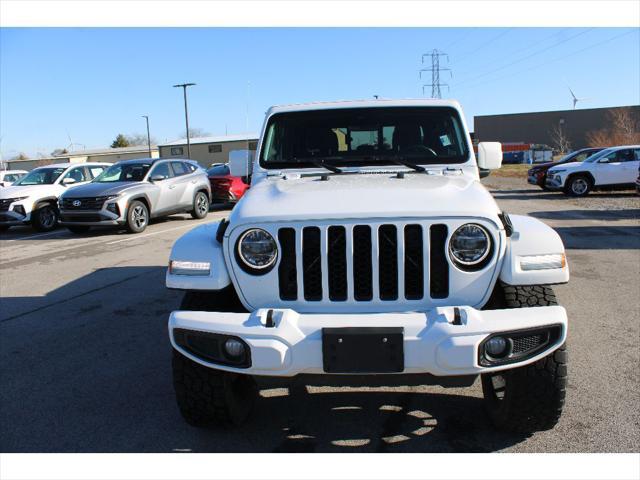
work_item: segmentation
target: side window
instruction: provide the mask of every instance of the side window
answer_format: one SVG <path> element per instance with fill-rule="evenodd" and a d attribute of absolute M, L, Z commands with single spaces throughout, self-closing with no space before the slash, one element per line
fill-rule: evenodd
<path fill-rule="evenodd" d="M 100 175 L 105 169 L 105 167 L 99 166 L 89 166 L 91 167 L 86 167 L 88 171 L 89 177 L 89 178 L 93 179 Z"/>
<path fill-rule="evenodd" d="M 67 178 L 71 178 L 75 180 L 77 182 L 75 183 L 83 182 L 88 180 L 86 176 L 84 167 L 79 167 L 71 169 L 64 177 L 63 180 Z"/>
<path fill-rule="evenodd" d="M 186 174 L 189 173 L 184 163 L 182 162 L 171 162 L 171 166 L 174 172 L 175 176 L 181 176 Z"/>
<path fill-rule="evenodd" d="M 155 177 L 156 176 L 161 175 L 166 179 L 171 178 L 173 175 L 170 168 L 168 163 L 161 163 L 155 167 L 151 175 L 151 177 Z"/>
<path fill-rule="evenodd" d="M 170 152 L 171 155 L 183 155 L 183 147 L 171 147 Z"/>
<path fill-rule="evenodd" d="M 635 159 L 634 151 L 630 149 L 625 149 L 617 152 L 617 156 L 616 160 L 620 162 L 623 162 L 634 161 Z"/>
<path fill-rule="evenodd" d="M 634 161 L 640 161 L 640 149 L 634 149 Z"/>

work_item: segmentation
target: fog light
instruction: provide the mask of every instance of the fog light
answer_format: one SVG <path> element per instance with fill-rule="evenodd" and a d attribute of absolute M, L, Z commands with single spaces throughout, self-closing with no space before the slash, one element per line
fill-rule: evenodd
<path fill-rule="evenodd" d="M 508 341 L 503 337 L 498 336 L 490 339 L 486 342 L 485 346 L 485 350 L 488 355 L 495 358 L 498 358 L 506 355 L 508 347 Z"/>
<path fill-rule="evenodd" d="M 13 211 L 23 216 L 26 216 L 26 213 L 24 207 L 21 205 L 17 205 L 13 207 Z"/>
<path fill-rule="evenodd" d="M 230 357 L 235 358 L 239 358 L 244 355 L 245 347 L 243 343 L 233 338 L 230 338 L 225 341 L 224 346 L 225 351 Z"/>
<path fill-rule="evenodd" d="M 197 262 L 183 261 L 171 260 L 169 263 L 169 270 L 170 274 L 179 275 L 202 276 L 208 276 L 210 273 L 210 262 Z"/>

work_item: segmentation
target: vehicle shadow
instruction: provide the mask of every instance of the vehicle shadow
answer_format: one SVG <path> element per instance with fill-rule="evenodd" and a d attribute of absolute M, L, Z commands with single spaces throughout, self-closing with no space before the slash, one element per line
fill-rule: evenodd
<path fill-rule="evenodd" d="M 566 249 L 599 249 L 603 250 L 614 249 L 640 249 L 640 226 L 615 226 L 584 226 L 554 227 L 554 230 L 560 235 Z"/>
<path fill-rule="evenodd" d="M 263 390 L 249 421 L 242 427 L 204 430 L 191 427 L 181 418 L 175 401 L 171 376 L 171 349 L 166 332 L 169 313 L 180 305 L 181 293 L 164 289 L 164 266 L 103 268 L 63 285 L 42 297 L 2 298 L 2 305 L 17 314 L 0 321 L 0 374 L 3 386 L 0 390 L 0 422 L 3 433 L 0 437 L 0 452 L 303 452 L 480 452 L 501 450 L 523 441 L 526 437 L 495 432 L 484 413 L 478 384 L 463 390 L 410 384 L 401 387 L 343 388 L 313 386 L 312 381 L 297 379 L 287 388 Z"/>
<path fill-rule="evenodd" d="M 529 215 L 538 218 L 556 220 L 600 220 L 609 221 L 633 219 L 640 219 L 640 209 L 603 210 L 598 210 L 587 209 L 583 210 L 568 210 L 548 211 L 530 212 Z"/>

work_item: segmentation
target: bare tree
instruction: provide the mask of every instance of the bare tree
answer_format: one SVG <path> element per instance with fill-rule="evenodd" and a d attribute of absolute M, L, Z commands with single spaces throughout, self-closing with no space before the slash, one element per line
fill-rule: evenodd
<path fill-rule="evenodd" d="M 12 157 L 10 160 L 26 160 L 30 159 L 30 157 L 24 153 L 20 153 Z"/>
<path fill-rule="evenodd" d="M 207 131 L 201 128 L 189 128 L 189 138 L 196 138 L 210 136 L 210 132 Z M 182 137 L 186 139 L 186 130 L 182 132 Z"/>
<path fill-rule="evenodd" d="M 126 139 L 130 147 L 131 146 L 146 146 L 148 143 L 148 139 L 146 134 L 135 133 L 135 134 L 126 135 Z M 157 140 L 153 137 L 151 137 L 151 144 L 153 145 L 157 144 Z"/>
<path fill-rule="evenodd" d="M 565 130 L 560 123 L 554 125 L 551 132 L 551 138 L 556 149 L 560 154 L 565 154 L 571 151 L 571 144 L 568 138 Z"/>
<path fill-rule="evenodd" d="M 586 137 L 589 146 L 594 147 L 606 147 L 620 145 L 630 145 L 640 143 L 640 116 L 634 113 L 633 109 L 627 108 L 619 108 L 610 110 L 607 115 L 607 120 L 610 126 L 609 128 L 588 132 Z"/>
<path fill-rule="evenodd" d="M 58 149 L 54 149 L 51 153 L 51 156 L 58 156 L 65 155 L 69 153 L 67 149 L 65 148 L 56 148 Z"/>

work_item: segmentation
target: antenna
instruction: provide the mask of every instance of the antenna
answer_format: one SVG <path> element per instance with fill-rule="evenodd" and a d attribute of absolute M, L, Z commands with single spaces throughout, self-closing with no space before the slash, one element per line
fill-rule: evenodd
<path fill-rule="evenodd" d="M 437 49 L 433 49 L 431 53 L 422 55 L 422 64 L 424 65 L 425 61 L 425 57 L 431 57 L 431 68 L 422 68 L 419 73 L 419 78 L 422 79 L 422 72 L 431 72 L 431 84 L 423 84 L 422 89 L 424 96 L 425 87 L 430 86 L 431 88 L 431 98 L 442 98 L 441 91 L 441 87 L 447 87 L 447 91 L 449 91 L 449 85 L 447 84 L 440 83 L 440 71 L 448 71 L 450 74 L 450 78 L 452 78 L 451 68 L 440 68 L 440 57 L 442 56 L 446 57 L 448 64 L 449 58 L 446 53 L 438 51 Z"/>

